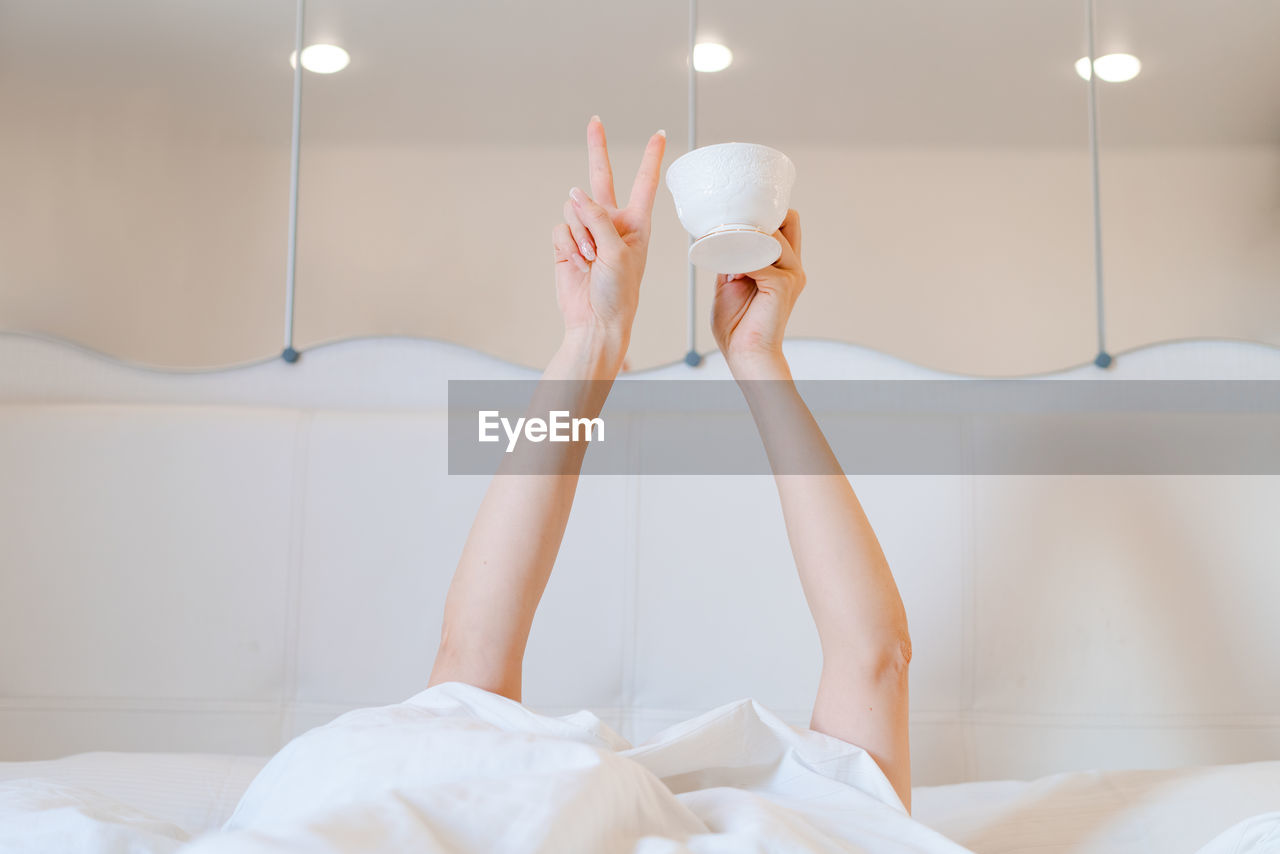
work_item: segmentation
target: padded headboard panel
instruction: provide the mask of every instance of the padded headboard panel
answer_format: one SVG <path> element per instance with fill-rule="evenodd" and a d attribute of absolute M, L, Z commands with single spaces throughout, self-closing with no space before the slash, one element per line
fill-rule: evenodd
<path fill-rule="evenodd" d="M 438 639 L 443 595 L 486 480 L 445 474 L 446 380 L 535 376 L 449 344 L 397 339 L 354 341 L 316 349 L 291 366 L 278 361 L 227 371 L 191 374 L 147 371 L 30 337 L 0 334 L 0 759 L 43 758 L 92 749 L 269 753 L 293 735 L 352 707 L 397 701 L 423 688 Z M 1148 767 L 1280 758 L 1280 644 L 1274 610 L 1280 591 L 1280 477 L 1062 477 L 878 476 L 853 478 L 900 581 L 916 650 L 912 678 L 914 756 L 917 783 L 1027 776 L 1080 768 Z M 633 740 L 727 700 L 753 695 L 797 724 L 805 724 L 819 669 L 817 642 L 796 579 L 771 482 L 767 477 L 608 477 L 584 477 L 561 557 L 533 632 L 526 668 L 526 703 L 553 714 L 588 706 Z M 1280 379 L 1280 350 L 1237 342 L 1183 342 L 1125 354 L 1110 373 L 1080 367 L 1086 377 Z M 789 355 L 800 378 L 946 377 L 848 344 L 795 342 Z M 679 364 L 644 376 L 726 377 L 714 357 L 696 371 Z"/>

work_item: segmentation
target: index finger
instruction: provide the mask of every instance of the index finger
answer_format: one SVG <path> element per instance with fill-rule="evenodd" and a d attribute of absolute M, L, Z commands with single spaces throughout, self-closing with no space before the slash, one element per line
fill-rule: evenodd
<path fill-rule="evenodd" d="M 589 180 L 591 188 L 591 194 L 597 203 L 609 208 L 616 208 L 612 171 L 607 149 L 607 143 L 602 122 L 598 116 L 593 116 L 589 122 L 587 132 L 589 169 Z"/>
<path fill-rule="evenodd" d="M 628 200 L 628 208 L 642 212 L 647 215 L 651 213 L 660 179 L 661 165 L 665 149 L 666 137 L 666 130 L 660 130 L 649 139 Z"/>
<path fill-rule="evenodd" d="M 792 243 L 786 232 L 780 228 L 773 236 L 781 246 L 780 257 L 769 267 L 747 274 L 754 278 L 762 278 L 754 273 L 766 273 L 770 269 L 774 268 L 785 271 L 791 271 L 801 268 L 797 244 Z"/>
<path fill-rule="evenodd" d="M 798 251 L 798 243 L 793 243 L 788 235 L 789 232 L 799 241 L 798 219 L 793 219 L 794 211 L 789 211 L 787 218 L 782 226 L 771 236 L 780 244 L 780 255 L 771 265 L 745 274 L 759 284 L 775 279 L 770 271 L 792 271 L 802 269 Z"/>
<path fill-rule="evenodd" d="M 794 209 L 789 209 L 779 230 L 797 257 L 801 255 L 801 230 L 798 212 Z"/>

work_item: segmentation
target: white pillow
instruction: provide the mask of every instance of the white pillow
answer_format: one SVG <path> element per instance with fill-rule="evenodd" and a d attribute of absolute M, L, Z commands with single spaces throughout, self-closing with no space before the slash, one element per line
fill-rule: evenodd
<path fill-rule="evenodd" d="M 266 758 L 207 754 L 96 752 L 75 755 L 55 760 L 19 762 L 0 762 L 0 781 L 34 780 L 60 784 L 76 789 L 87 789 L 160 820 L 177 826 L 192 836 L 220 828 L 230 815 L 249 784 L 266 762 Z"/>
<path fill-rule="evenodd" d="M 19 851 L 29 854 L 64 854 L 68 852 L 92 852 L 96 854 L 170 854 L 189 841 L 189 835 L 176 825 L 156 819 L 126 805 L 93 791 L 42 780 L 18 780 L 0 783 L 0 851 Z"/>
<path fill-rule="evenodd" d="M 1254 816 L 1235 825 L 1216 838 L 1200 850 L 1197 854 L 1272 854 L 1280 850 L 1280 811 Z"/>

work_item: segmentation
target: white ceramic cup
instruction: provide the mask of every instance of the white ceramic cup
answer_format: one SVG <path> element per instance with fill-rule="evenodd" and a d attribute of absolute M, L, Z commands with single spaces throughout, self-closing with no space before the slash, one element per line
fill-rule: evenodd
<path fill-rule="evenodd" d="M 785 218 L 795 177 L 795 166 L 784 153 L 763 145 L 733 142 L 697 148 L 674 161 L 667 170 L 666 183 L 674 198 L 680 222 L 695 239 L 689 250 L 690 261 L 699 267 L 726 274 L 750 272 L 769 266 L 780 257 L 781 247 L 773 235 Z"/>

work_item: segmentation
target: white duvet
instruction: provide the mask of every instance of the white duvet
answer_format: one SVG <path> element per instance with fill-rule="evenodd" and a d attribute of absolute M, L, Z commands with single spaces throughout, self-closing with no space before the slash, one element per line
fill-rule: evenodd
<path fill-rule="evenodd" d="M 461 683 L 437 685 L 399 705 L 353 711 L 292 741 L 255 778 L 223 830 L 188 844 L 179 830 L 128 811 L 116 815 L 90 795 L 47 784 L 6 789 L 0 796 L 0 845 L 26 840 L 25 850 L 206 854 L 344 854 L 411 851 L 426 854 L 496 854 L 506 852 L 674 854 L 678 852 L 961 852 L 966 850 L 910 818 L 880 769 L 865 751 L 831 737 L 792 728 L 751 700 L 730 704 L 668 729 L 644 745 L 633 747 L 587 711 L 557 718 L 539 715 L 510 700 Z"/>
<path fill-rule="evenodd" d="M 910 819 L 877 766 L 863 751 L 835 739 L 793 729 L 750 700 L 731 704 L 665 731 L 634 749 L 586 711 L 556 719 L 535 714 L 510 701 L 462 684 L 439 685 L 400 705 L 354 712 L 294 740 L 245 787 L 261 759 L 220 757 L 98 754 L 42 763 L 16 763 L 0 772 L 0 852 L 103 854 L 281 854 L 285 852 L 638 852 L 956 852 L 966 850 Z M 1030 783 L 982 783 L 922 790 L 920 809 L 981 852 L 1160 852 L 1196 850 L 1211 830 L 1280 802 L 1280 768 L 1263 763 L 1186 772 L 1066 775 Z M 1275 854 L 1280 851 L 1280 811 L 1243 820 L 1200 849 L 1200 854 Z M 221 806 L 245 792 L 226 827 L 193 842 L 186 828 L 216 827 L 230 810 Z M 1197 840 L 1179 847 L 1177 829 Z"/>

